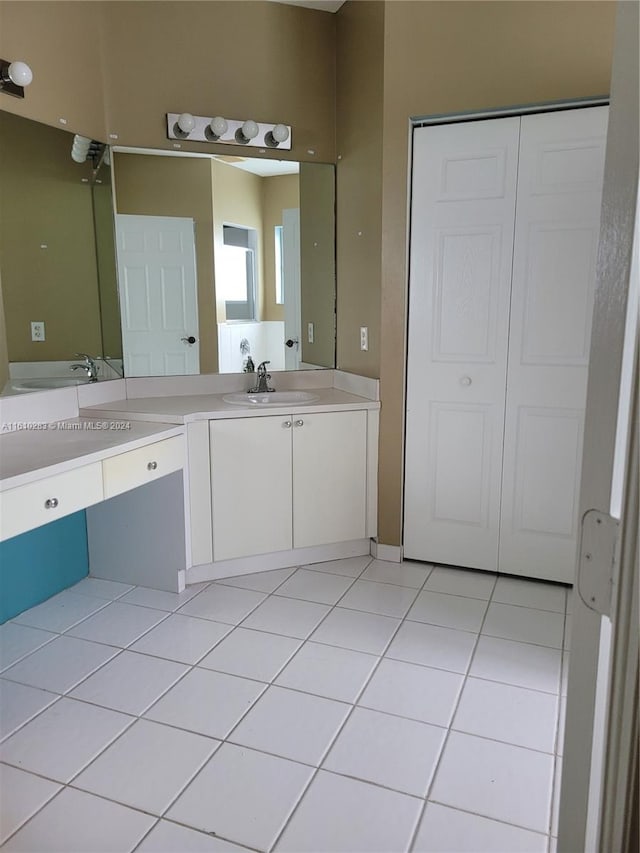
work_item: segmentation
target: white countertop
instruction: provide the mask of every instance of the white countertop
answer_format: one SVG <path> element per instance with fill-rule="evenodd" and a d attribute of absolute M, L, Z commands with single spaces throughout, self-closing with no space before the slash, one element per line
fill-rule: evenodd
<path fill-rule="evenodd" d="M 166 423 L 136 421 L 110 417 L 98 420 L 89 418 L 76 418 L 60 422 L 24 425 L 14 431 L 0 435 L 0 492 L 12 488 L 120 454 L 184 432 L 182 428 Z"/>
<path fill-rule="evenodd" d="M 330 387 L 308 389 L 318 398 L 313 401 L 296 405 L 258 405 L 247 403 L 247 407 L 224 402 L 222 394 L 212 394 L 139 398 L 124 399 L 81 409 L 80 413 L 86 418 L 113 418 L 136 421 L 158 421 L 166 423 L 183 424 L 200 420 L 211 420 L 229 418 L 261 417 L 272 415 L 280 416 L 293 413 L 297 414 L 345 410 L 380 409 L 379 402 Z"/>

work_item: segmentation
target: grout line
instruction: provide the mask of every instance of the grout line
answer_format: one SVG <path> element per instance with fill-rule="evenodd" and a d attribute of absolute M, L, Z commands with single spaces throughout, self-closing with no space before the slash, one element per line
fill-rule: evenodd
<path fill-rule="evenodd" d="M 490 596 L 473 648 L 469 657 L 466 669 L 454 703 L 447 729 L 431 774 L 424 798 L 424 803 L 417 820 L 412 837 L 409 842 L 408 850 L 413 851 L 424 816 L 430 795 L 433 790 L 450 736 L 462 695 L 468 679 L 482 631 L 489 609 Z M 493 594 L 497 581 L 496 576 L 491 592 Z"/>
<path fill-rule="evenodd" d="M 186 790 L 212 759 L 224 743 L 228 743 L 231 745 L 237 745 L 230 739 L 233 732 L 271 686 L 278 687 L 296 692 L 314 696 L 342 704 L 351 706 L 349 711 L 329 742 L 317 766 L 311 765 L 273 753 L 269 753 L 264 750 L 257 749 L 255 751 L 275 756 L 283 760 L 292 761 L 298 764 L 302 764 L 313 768 L 313 772 L 292 809 L 289 815 L 272 846 L 273 847 L 277 844 L 286 830 L 310 786 L 320 770 L 327 773 L 354 779 L 362 783 L 387 790 L 395 791 L 405 796 L 416 798 L 416 795 L 410 794 L 404 791 L 399 791 L 376 782 L 355 777 L 336 771 L 326 769 L 322 767 L 325 761 L 340 735 L 357 707 L 365 707 L 358 704 L 364 692 L 376 673 L 378 668 L 384 659 L 391 660 L 395 659 L 385 657 L 391 645 L 397 634 L 406 621 L 412 622 L 412 620 L 407 619 L 407 615 L 400 617 L 389 617 L 384 614 L 377 614 L 370 611 L 357 611 L 384 618 L 396 619 L 398 623 L 381 651 L 378 655 L 370 652 L 363 652 L 361 649 L 353 650 L 361 654 L 366 654 L 379 659 L 365 679 L 355 699 L 351 702 L 335 699 L 295 688 L 275 684 L 276 680 L 288 665 L 302 649 L 306 642 L 312 642 L 336 648 L 341 648 L 349 651 L 344 645 L 340 646 L 328 643 L 323 643 L 312 638 L 315 632 L 335 608 L 338 607 L 338 603 L 332 605 L 324 605 L 330 608 L 306 638 L 294 638 L 261 629 L 248 628 L 243 625 L 243 621 L 247 619 L 270 595 L 274 595 L 277 589 L 289 580 L 295 574 L 296 570 L 294 567 L 294 571 L 277 586 L 271 593 L 263 593 L 265 597 L 246 615 L 240 623 L 230 625 L 227 623 L 218 622 L 218 624 L 229 626 L 229 630 L 221 637 L 193 664 L 187 664 L 155 655 L 148 655 L 148 656 L 186 666 L 187 670 L 174 682 L 165 690 L 139 715 L 134 715 L 114 709 L 107 709 L 117 713 L 132 717 L 131 722 L 91 760 L 78 771 L 74 775 L 68 783 L 62 783 L 58 780 L 54 780 L 37 773 L 34 773 L 21 767 L 17 768 L 33 775 L 38 776 L 62 787 L 54 796 L 55 797 L 66 787 L 73 787 L 72 783 L 77 777 L 81 773 L 95 761 L 134 725 L 137 720 L 142 719 L 161 725 L 166 725 L 172 728 L 209 738 L 218 742 L 218 744 L 205 760 L 195 773 L 179 791 L 169 805 L 163 814 L 171 808 L 176 801 Z M 225 738 L 217 738 L 187 729 L 182 729 L 178 726 L 149 720 L 141 716 L 152 709 L 159 700 L 168 692 L 179 684 L 189 673 L 197 667 L 204 671 L 219 672 L 222 674 L 243 679 L 249 681 L 264 685 L 264 688 L 252 703 L 229 731 Z M 198 666 L 204 658 L 228 637 L 229 637 L 237 627 L 242 627 L 246 630 L 252 630 L 258 633 L 268 633 L 278 636 L 283 636 L 289 639 L 295 640 L 299 643 L 298 647 L 287 659 L 280 667 L 269 682 L 263 682 L 258 679 L 250 678 L 233 673 L 229 673 Z M 461 696 L 469 677 L 477 678 L 477 676 L 471 676 L 470 671 L 477 649 L 478 644 L 481 637 L 482 625 L 476 636 L 476 640 L 465 671 L 462 675 L 463 676 L 460 688 L 452 711 L 449 725 L 446 727 L 446 733 L 439 754 L 438 758 L 434 765 L 427 791 L 424 797 L 424 805 L 420 812 L 416 821 L 411 841 L 411 845 L 415 843 L 415 839 L 425 810 L 429 792 L 433 787 L 451 729 L 459 704 Z M 93 642 L 97 645 L 107 646 L 110 648 L 117 648 L 118 652 L 111 658 L 69 689 L 67 693 L 74 689 L 120 655 L 124 651 L 129 649 L 136 642 L 164 622 L 172 613 L 187 616 L 192 614 L 179 614 L 179 610 L 171 611 L 158 611 L 166 614 L 154 625 L 126 646 L 122 647 L 115 647 L 93 640 L 86 640 L 86 642 Z M 389 586 L 395 586 L 407 589 L 415 589 L 415 595 L 412 604 L 417 598 L 421 591 L 425 589 L 425 585 L 431 574 L 429 571 L 421 587 L 417 588 L 409 587 L 401 587 L 401 585 L 389 584 Z M 54 636 L 36 649 L 11 663 L 7 669 L 22 660 L 39 650 L 52 641 L 57 637 Z M 42 713 L 57 703 L 57 699 L 29 720 L 20 726 L 7 737 L 10 737 L 24 726 L 31 722 Z M 361 576 L 373 560 L 370 560 L 356 577 L 349 578 L 352 582 L 342 596 L 346 595 L 353 585 Z M 52 797 L 45 803 L 19 827 L 15 832 L 19 831 L 49 803 L 54 798 Z M 137 843 L 136 848 L 140 846 L 145 837 L 158 825 L 162 817 L 160 817 L 150 828 L 143 838 Z M 211 583 L 201 589 L 184 604 L 186 604 L 192 601 L 206 590 L 210 588 Z M 432 667 L 412 661 L 408 661 L 409 664 L 429 669 L 441 669 L 437 667 Z M 104 609 L 108 604 L 118 600 L 106 601 L 104 607 L 99 608 L 87 617 L 84 617 L 87 619 Z M 485 601 L 487 606 L 483 620 L 483 624 L 486 619 L 489 604 L 491 600 L 491 596 L 487 599 L 475 599 Z M 559 677 L 560 687 L 558 694 L 558 709 L 560 705 L 561 693 L 562 666 Z M 202 832 L 194 827 L 190 827 L 186 824 L 182 824 L 178 821 L 170 821 L 178 825 L 182 825 L 202 834 L 207 834 Z M 144 810 L 122 803 L 123 807 L 147 814 Z M 445 728 L 432 723 L 427 723 L 423 720 L 416 721 L 438 728 Z M 412 718 L 392 713 L 388 716 L 395 716 L 410 720 L 414 718 Z M 71 628 L 67 628 L 64 633 L 50 632 L 56 634 L 56 636 L 62 636 Z M 90 702 L 86 703 L 99 707 L 105 708 L 106 706 Z M 47 629 L 37 628 L 30 626 L 22 626 L 37 630 L 45 631 Z M 519 687 L 523 689 L 535 689 L 521 685 L 509 685 Z M 56 694 L 51 691 L 47 691 L 60 698 L 68 694 Z M 528 827 L 522 827 L 531 832 L 536 832 L 541 835 L 538 830 L 532 830 Z M 492 595 L 495 590 L 497 579 L 496 575 L 492 591 Z M 97 796 L 108 800 L 109 798 L 89 792 L 93 796 Z M 254 849 L 242 844 L 238 845 L 248 850 Z M 73 701 L 87 701 L 68 696 Z M 134 654 L 144 655 L 147 653 L 134 651 Z M 535 691 L 550 695 L 555 695 L 544 691 Z M 516 826 L 505 821 L 497 821 L 509 825 Z M 369 581 L 372 583 L 385 583 L 382 581 Z M 319 574 L 334 575 L 334 573 L 325 573 L 319 572 Z M 35 687 L 32 685 L 26 685 L 35 689 L 44 689 Z M 204 621 L 209 621 L 216 622 L 217 620 L 204 619 Z M 249 747 L 239 744 L 245 748 L 255 749 L 254 747 Z M 228 841 L 238 844 L 232 838 Z M 517 640 L 508 640 L 511 642 L 522 642 Z M 461 629 L 450 628 L 447 630 L 459 630 Z M 379 711 L 377 712 L 386 714 L 389 712 Z M 81 619 L 76 625 L 86 620 Z M 128 590 L 123 596 L 127 594 L 133 590 Z M 337 577 L 348 577 L 339 574 Z M 304 599 L 290 599 L 296 600 L 307 601 Z M 442 671 L 454 672 L 451 669 Z M 235 587 L 239 589 L 247 589 L 243 587 Z M 136 606 L 145 607 L 145 605 L 131 605 Z M 450 808 L 454 808 L 447 804 L 443 804 Z M 467 811 L 464 809 L 456 809 L 459 811 Z M 492 679 L 480 679 L 483 680 L 492 681 Z M 486 740 L 494 740 L 490 738 L 483 738 Z M 564 655 L 564 650 L 561 650 L 561 654 Z M 342 607 L 339 609 L 352 609 Z M 530 749 L 527 747 L 519 747 L 525 749 Z M 553 790 L 552 797 L 551 803 L 553 803 Z M 257 589 L 256 592 L 264 592 Z M 307 602 L 316 604 L 319 602 Z M 157 608 L 145 608 L 154 610 Z M 458 676 L 462 673 L 454 673 Z M 83 789 L 73 788 L 75 790 L 81 790 Z M 191 617 L 194 618 L 204 618 L 202 617 Z M 550 811 L 550 821 L 552 816 Z M 475 735 L 477 738 L 482 736 Z M 503 743 L 501 740 L 496 742 Z M 494 817 L 489 819 L 496 820 Z M 152 815 L 154 818 L 158 815 Z M 13 834 L 7 838 L 13 837 Z M 538 750 L 531 750 L 538 752 Z M 14 766 L 6 763 L 10 766 Z"/>
<path fill-rule="evenodd" d="M 380 666 L 386 652 L 392 643 L 404 622 L 401 618 L 380 654 L 378 661 L 368 675 L 356 696 L 351 708 L 327 746 L 319 762 L 317 767 L 304 788 L 283 826 L 269 849 L 273 850 L 282 838 L 310 787 L 318 775 L 326 759 L 354 713 L 359 701 L 367 687 L 371 682 Z M 421 590 L 417 589 L 414 602 Z"/>
<path fill-rule="evenodd" d="M 503 819 L 487 815 L 480 812 L 475 812 L 470 809 L 452 805 L 448 803 L 437 800 L 430 799 L 429 802 L 443 807 L 455 812 L 457 811 L 501 824 L 501 825 L 521 829 L 544 838 L 548 838 L 548 833 L 538 829 L 533 829 L 529 826 L 521 824 L 511 823 Z"/>

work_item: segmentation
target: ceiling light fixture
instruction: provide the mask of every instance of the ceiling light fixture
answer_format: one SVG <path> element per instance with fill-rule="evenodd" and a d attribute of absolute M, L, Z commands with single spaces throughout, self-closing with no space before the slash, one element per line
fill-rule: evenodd
<path fill-rule="evenodd" d="M 0 58 L 0 91 L 18 98 L 24 98 L 24 88 L 32 82 L 33 76 L 31 69 L 25 62 L 19 61 L 10 62 Z"/>

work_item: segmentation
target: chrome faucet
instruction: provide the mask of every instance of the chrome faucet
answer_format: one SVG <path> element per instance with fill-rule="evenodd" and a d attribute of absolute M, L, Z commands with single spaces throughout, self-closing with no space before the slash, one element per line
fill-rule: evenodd
<path fill-rule="evenodd" d="M 70 366 L 71 371 L 72 370 L 82 369 L 86 371 L 89 382 L 98 382 L 98 367 L 95 360 L 90 355 L 83 353 L 75 353 L 76 357 L 84 358 L 84 363 L 75 363 Z"/>
<path fill-rule="evenodd" d="M 249 389 L 248 393 L 263 393 L 275 391 L 275 388 L 269 387 L 268 382 L 271 378 L 271 374 L 267 372 L 266 366 L 271 362 L 267 360 L 259 364 L 256 372 L 257 382 L 256 387 Z"/>

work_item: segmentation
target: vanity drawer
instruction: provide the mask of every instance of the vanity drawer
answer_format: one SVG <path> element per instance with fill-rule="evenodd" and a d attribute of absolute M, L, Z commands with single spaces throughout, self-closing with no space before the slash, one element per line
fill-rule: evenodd
<path fill-rule="evenodd" d="M 103 461 L 104 498 L 107 499 L 150 482 L 184 467 L 184 436 L 175 436 L 132 451 L 127 452 Z"/>
<path fill-rule="evenodd" d="M 97 503 L 103 500 L 102 475 L 101 463 L 98 462 L 0 493 L 0 539 L 7 539 Z"/>

